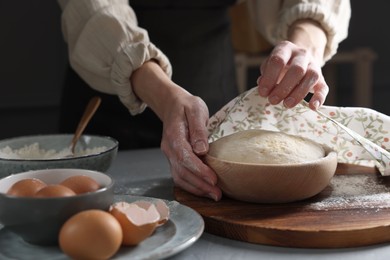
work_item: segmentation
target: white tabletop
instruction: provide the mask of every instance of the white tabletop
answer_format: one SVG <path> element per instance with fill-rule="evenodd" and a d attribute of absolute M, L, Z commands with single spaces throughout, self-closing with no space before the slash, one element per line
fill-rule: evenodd
<path fill-rule="evenodd" d="M 315 260 L 330 259 L 356 260 L 365 259 L 390 259 L 390 244 L 384 244 L 366 247 L 339 249 L 312 249 L 290 248 L 267 246 L 242 242 L 228 239 L 210 234 L 205 232 L 197 242 L 180 253 L 169 259 L 276 259 L 317 259 Z M 120 151 L 113 165 L 108 172 L 116 181 L 116 192 L 121 193 L 160 198 L 170 200 L 174 200 L 173 191 L 173 184 L 170 173 L 168 161 L 159 149 L 146 149 L 144 150 Z"/>

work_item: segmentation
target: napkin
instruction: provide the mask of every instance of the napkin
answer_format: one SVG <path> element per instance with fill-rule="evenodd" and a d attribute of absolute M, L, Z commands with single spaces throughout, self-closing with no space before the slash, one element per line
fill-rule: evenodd
<path fill-rule="evenodd" d="M 210 143 L 222 137 L 239 131 L 251 129 L 261 129 L 282 132 L 307 138 L 330 147 L 338 152 L 338 162 L 345 163 L 362 165 L 372 167 L 376 166 L 382 175 L 390 175 L 390 153 L 386 150 L 390 150 L 390 117 L 377 111 L 368 108 L 358 107 L 348 107 L 322 106 L 319 110 L 324 114 L 341 123 L 353 131 L 358 139 L 358 142 L 341 128 L 329 120 L 321 116 L 307 107 L 300 104 L 293 108 L 286 108 L 281 104 L 275 105 L 271 105 L 266 98 L 259 96 L 257 86 L 243 93 L 232 100 L 223 107 L 209 119 L 208 126 Z"/>

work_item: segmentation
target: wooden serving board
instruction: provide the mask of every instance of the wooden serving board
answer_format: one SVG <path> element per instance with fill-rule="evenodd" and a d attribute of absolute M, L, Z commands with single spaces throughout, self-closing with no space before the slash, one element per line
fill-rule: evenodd
<path fill-rule="evenodd" d="M 322 192 L 314 197 L 304 201 L 282 204 L 259 204 L 242 202 L 224 197 L 218 202 L 192 195 L 176 187 L 174 193 L 177 201 L 192 208 L 203 216 L 205 223 L 205 231 L 217 235 L 237 240 L 260 244 L 289 247 L 320 248 L 334 248 L 355 247 L 390 242 L 390 177 L 383 177 L 373 168 L 344 164 L 339 164 L 336 173 L 328 187 Z"/>

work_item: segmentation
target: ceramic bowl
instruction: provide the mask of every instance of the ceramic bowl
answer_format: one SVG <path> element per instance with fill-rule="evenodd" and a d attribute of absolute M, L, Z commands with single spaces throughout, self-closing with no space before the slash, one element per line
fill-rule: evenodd
<path fill-rule="evenodd" d="M 82 169 L 49 169 L 43 170 L 30 171 L 11 175 L 0 180 L 0 222 L 4 227 L 17 234 L 25 241 L 33 244 L 50 245 L 57 243 L 59 230 L 65 221 L 71 216 L 83 210 L 92 209 L 99 209 L 108 210 L 109 206 L 113 203 L 114 194 L 113 189 L 113 180 L 107 175 L 101 172 Z M 69 177 L 76 175 L 85 175 L 89 176 L 99 183 L 100 189 L 96 191 L 67 197 L 41 198 L 8 196 L 6 193 L 12 184 L 22 179 L 31 178 L 37 178 L 48 184 L 56 184 Z"/>
<path fill-rule="evenodd" d="M 91 135 L 82 135 L 77 144 L 75 156 L 69 156 L 70 150 L 70 145 L 73 135 L 69 134 L 58 134 L 56 135 L 37 135 L 17 137 L 8 139 L 0 140 L 0 178 L 16 173 L 31 170 L 59 168 L 73 168 L 94 170 L 102 172 L 106 172 L 110 166 L 117 153 L 118 147 L 118 141 L 110 137 Z"/>
<path fill-rule="evenodd" d="M 210 151 L 205 157 L 206 163 L 216 172 L 218 179 L 218 185 L 226 196 L 241 201 L 260 203 L 283 203 L 297 201 L 309 198 L 319 193 L 328 185 L 336 170 L 337 164 L 337 153 L 328 147 L 323 145 L 317 144 L 323 147 L 324 151 L 324 157 L 308 161 L 296 163 L 267 164 L 248 163 L 229 161 L 221 159 L 216 157 L 213 147 L 218 142 L 222 142 L 222 138 L 210 144 Z"/>

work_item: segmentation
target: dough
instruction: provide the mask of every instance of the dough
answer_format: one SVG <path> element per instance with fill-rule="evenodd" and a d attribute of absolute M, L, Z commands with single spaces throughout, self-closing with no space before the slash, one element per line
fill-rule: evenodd
<path fill-rule="evenodd" d="M 247 163 L 262 164 L 286 164 L 307 162 L 316 160 L 325 156 L 325 150 L 321 145 L 304 138 L 283 133 L 263 130 L 244 130 L 221 138 L 210 144 L 209 155 L 223 160 Z"/>

